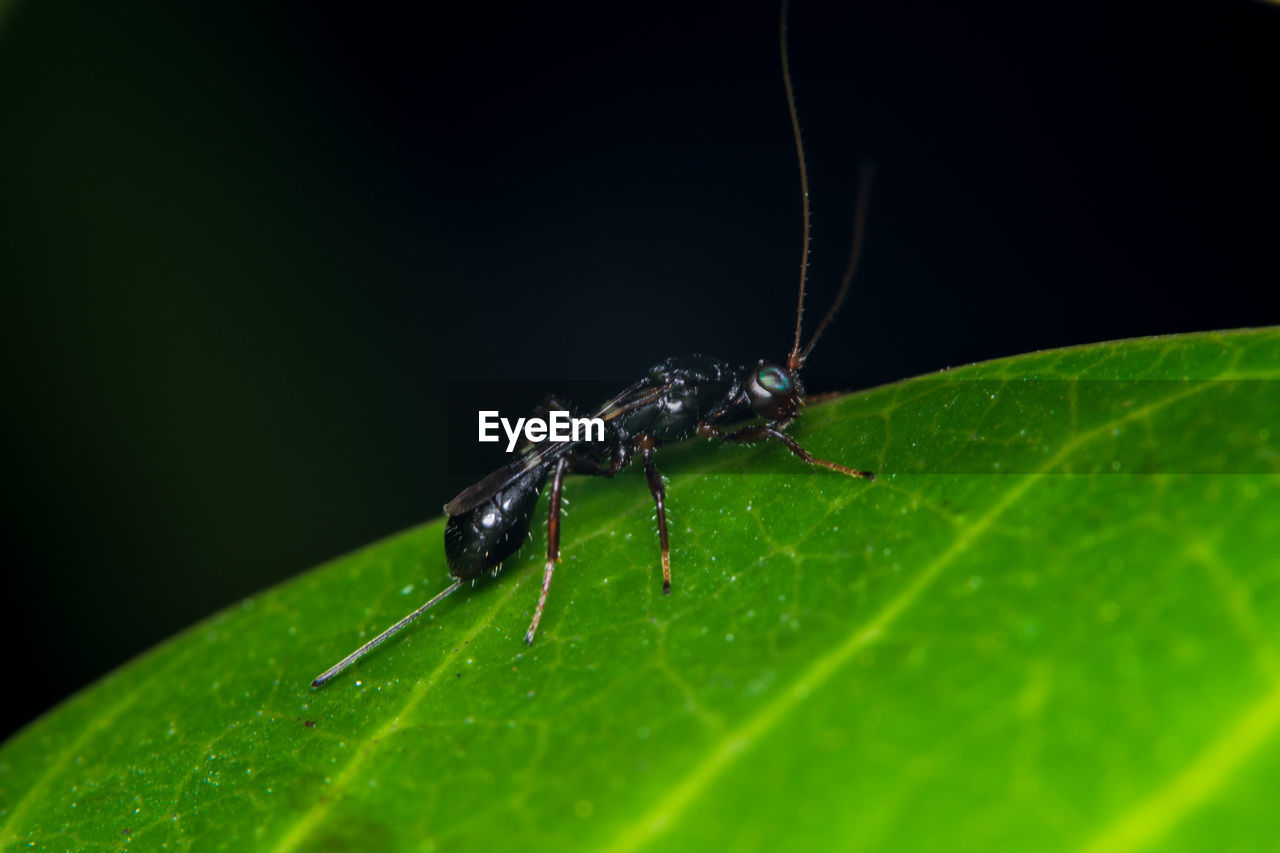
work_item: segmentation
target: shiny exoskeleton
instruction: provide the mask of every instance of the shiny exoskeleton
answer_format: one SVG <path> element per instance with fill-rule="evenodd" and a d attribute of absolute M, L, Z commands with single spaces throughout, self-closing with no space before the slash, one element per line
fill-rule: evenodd
<path fill-rule="evenodd" d="M 450 517 L 446 527 L 445 540 L 446 555 L 454 577 L 461 579 L 471 579 L 515 553 L 526 541 L 533 511 L 547 478 L 547 466 L 540 465 L 525 472 L 474 509 Z"/>
<path fill-rule="evenodd" d="M 803 356 L 794 351 L 787 367 L 762 361 L 750 368 L 735 368 L 722 361 L 705 356 L 672 357 L 649 369 L 647 376 L 601 406 L 595 415 L 605 421 L 604 442 L 540 444 L 463 492 L 444 508 L 449 517 L 445 532 L 446 555 L 454 578 L 469 580 L 497 566 L 521 547 L 536 500 L 549 476 L 552 484 L 548 526 L 548 547 L 541 595 L 525 638 L 531 644 L 541 618 L 558 554 L 562 481 L 567 472 L 610 477 L 640 455 L 656 508 L 665 594 L 671 591 L 671 570 L 663 479 L 654 462 L 654 449 L 698 435 L 733 442 L 778 439 L 807 463 L 822 465 L 855 477 L 869 478 L 873 475 L 813 457 L 784 431 L 803 405 L 804 395 L 798 372 Z M 728 433 L 724 427 L 755 418 L 763 420 Z"/>
<path fill-rule="evenodd" d="M 526 542 L 537 500 L 550 479 L 547 549 L 542 588 L 525 640 L 531 644 L 543 614 L 555 566 L 560 557 L 560 525 L 563 482 L 567 473 L 612 477 L 639 455 L 656 508 L 664 593 L 671 592 L 671 568 L 664 482 L 654 460 L 657 447 L 697 436 L 737 443 L 776 439 L 807 464 L 822 466 L 855 478 L 873 479 L 873 474 L 814 457 L 784 431 L 805 404 L 799 373 L 814 345 L 836 313 L 849 289 L 860 251 L 868 183 L 865 177 L 855 216 L 853 248 L 839 292 L 806 347 L 800 348 L 808 255 L 809 213 L 808 182 L 790 78 L 786 40 L 786 8 L 784 0 L 780 33 L 784 83 L 800 165 L 804 223 L 804 239 L 794 345 L 784 365 L 762 361 L 751 367 L 737 368 L 714 358 L 699 356 L 669 358 L 651 368 L 645 377 L 602 405 L 594 415 L 606 423 L 603 442 L 545 442 L 526 449 L 518 458 L 466 489 L 446 505 L 445 552 L 454 581 L 446 589 L 314 680 L 313 687 L 320 687 L 460 587 L 462 583 L 497 569 Z"/>

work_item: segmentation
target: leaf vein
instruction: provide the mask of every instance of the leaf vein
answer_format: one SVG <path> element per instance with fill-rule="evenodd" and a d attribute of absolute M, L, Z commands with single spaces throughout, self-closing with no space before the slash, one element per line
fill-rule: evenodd
<path fill-rule="evenodd" d="M 846 640 L 811 664 L 794 683 L 745 722 L 724 736 L 678 785 L 668 786 L 669 793 L 638 820 L 626 826 L 606 849 L 619 853 L 638 849 L 663 834 L 690 805 L 732 764 L 758 740 L 825 683 L 848 661 L 863 649 L 881 639 L 890 626 L 917 601 L 950 564 L 1035 485 L 1084 446 L 1119 425 L 1199 393 L 1206 385 L 1196 384 L 1071 437 L 1038 471 L 1024 477 L 985 513 L 959 532 L 950 545 L 921 571 L 904 590 L 888 602 L 865 626 L 853 632 Z M 1280 719 L 1280 686 L 1275 698 L 1278 723 Z"/>

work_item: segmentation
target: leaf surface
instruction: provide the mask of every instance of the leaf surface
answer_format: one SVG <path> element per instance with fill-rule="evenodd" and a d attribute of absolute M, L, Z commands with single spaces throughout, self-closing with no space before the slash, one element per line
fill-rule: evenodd
<path fill-rule="evenodd" d="M 464 590 L 320 692 L 309 679 L 448 583 L 438 520 L 318 568 L 196 625 L 56 708 L 0 748 L 0 845 L 7 849 L 496 849 L 815 849 L 1267 849 L 1280 762 L 1280 332 L 1272 329 L 1137 340 L 1040 353 L 945 372 L 810 406 L 791 432 L 815 454 L 878 472 L 872 484 L 806 468 L 778 445 L 726 446 L 700 442 L 663 450 L 673 541 L 674 594 L 662 596 L 652 504 L 641 476 L 569 480 L 563 555 L 536 645 L 521 642 L 540 584 L 544 530 L 495 578 Z"/>

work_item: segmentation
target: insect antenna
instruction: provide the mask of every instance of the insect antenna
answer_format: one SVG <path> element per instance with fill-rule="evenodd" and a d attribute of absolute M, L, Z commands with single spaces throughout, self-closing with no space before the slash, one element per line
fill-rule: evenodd
<path fill-rule="evenodd" d="M 314 688 L 320 688 L 353 664 L 406 627 L 428 610 L 457 590 L 462 583 L 462 579 L 457 579 L 449 586 L 426 603 L 409 614 L 317 677 L 310 685 Z"/>
<path fill-rule="evenodd" d="M 839 310 L 849 290 L 858 266 L 862 249 L 870 190 L 874 174 L 874 165 L 865 160 L 860 167 L 859 193 L 856 200 L 851 251 L 838 293 L 830 307 L 819 324 L 805 349 L 799 354 L 797 367 L 803 365 L 820 336 Z"/>
<path fill-rule="evenodd" d="M 855 208 L 854 229 L 850 258 L 837 296 L 815 331 L 807 346 L 801 351 L 802 329 L 811 238 L 811 213 L 807 167 L 790 70 L 787 34 L 789 0 L 782 0 L 780 16 L 780 44 L 782 68 L 787 101 L 799 165 L 802 195 L 803 225 L 803 242 L 794 345 L 788 357 L 788 369 L 795 370 L 801 368 L 817 341 L 840 307 L 851 285 L 860 258 L 871 180 L 874 170 L 870 163 L 864 162 L 861 167 L 860 188 Z"/>
<path fill-rule="evenodd" d="M 787 30 L 789 0 L 783 0 L 780 12 L 780 48 L 784 84 L 799 164 L 802 195 L 803 225 L 803 239 L 801 265 L 794 346 L 788 358 L 788 367 L 792 370 L 798 369 L 804 361 L 800 351 L 811 232 L 811 215 L 807 169 L 801 133 L 789 65 Z"/>

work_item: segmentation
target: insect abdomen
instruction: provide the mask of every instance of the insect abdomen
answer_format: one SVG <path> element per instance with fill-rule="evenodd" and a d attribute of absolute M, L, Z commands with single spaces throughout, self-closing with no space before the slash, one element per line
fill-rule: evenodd
<path fill-rule="evenodd" d="M 446 557 L 453 576 L 462 579 L 474 579 L 485 570 L 496 566 L 523 546 L 528 534 L 531 517 L 547 476 L 547 466 L 540 466 L 531 470 L 475 508 L 448 519 L 445 532 Z"/>

